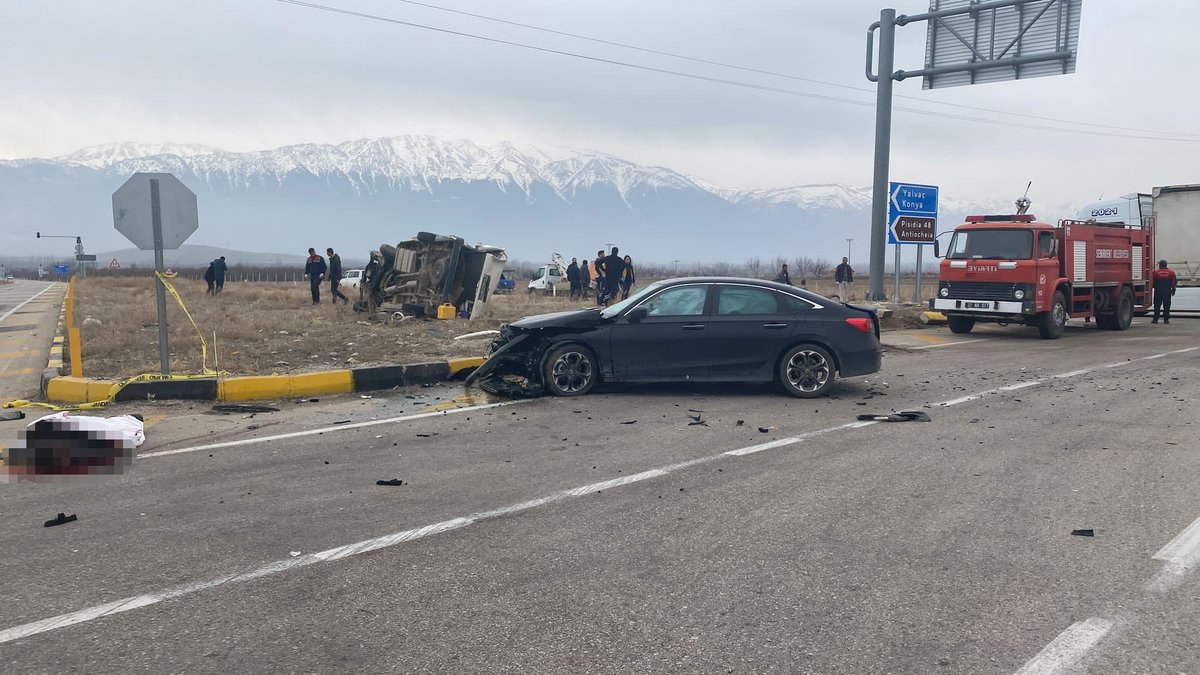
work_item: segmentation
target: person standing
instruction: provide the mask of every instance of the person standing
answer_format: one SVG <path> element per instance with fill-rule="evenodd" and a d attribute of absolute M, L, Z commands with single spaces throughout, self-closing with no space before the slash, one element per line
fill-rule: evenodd
<path fill-rule="evenodd" d="M 309 280 L 313 306 L 319 304 L 320 298 L 320 285 L 323 278 L 327 271 L 327 266 L 324 258 L 316 253 L 315 249 L 310 247 L 308 250 L 309 255 L 306 261 L 305 270 L 305 277 Z"/>
<path fill-rule="evenodd" d="M 569 295 L 570 299 L 575 299 L 580 294 L 580 269 L 576 258 L 572 258 L 572 260 L 566 271 L 567 278 L 570 290 Z"/>
<path fill-rule="evenodd" d="M 779 274 L 776 279 L 774 279 L 775 282 L 787 285 L 792 285 L 788 265 L 784 263 Z"/>
<path fill-rule="evenodd" d="M 215 280 L 214 263 L 210 263 L 203 277 L 207 287 L 206 290 L 206 295 L 215 295 Z"/>
<path fill-rule="evenodd" d="M 1169 268 L 1166 259 L 1158 261 L 1158 267 L 1151 275 L 1153 290 L 1153 313 L 1152 324 L 1158 324 L 1161 309 L 1164 324 L 1169 324 L 1169 320 L 1172 297 L 1175 293 L 1177 286 L 1177 278 L 1175 272 Z"/>
<path fill-rule="evenodd" d="M 595 278 L 597 295 L 597 305 L 603 305 L 605 302 L 604 294 L 606 286 L 605 254 L 602 250 L 598 250 L 597 255 L 593 263 L 593 273 Z"/>
<path fill-rule="evenodd" d="M 849 286 L 853 281 L 854 272 L 848 261 L 848 257 L 843 257 L 841 264 L 838 265 L 835 271 L 835 278 L 838 288 L 838 297 L 843 302 L 849 301 Z"/>
<path fill-rule="evenodd" d="M 349 303 L 349 299 L 340 290 L 340 283 L 343 272 L 340 255 L 335 253 L 332 248 L 327 248 L 330 289 L 332 302 L 335 304 L 339 298 L 345 303 Z"/>
<path fill-rule="evenodd" d="M 619 247 L 613 246 L 610 255 L 603 257 L 604 283 L 604 299 L 603 303 L 606 307 L 616 298 L 619 292 L 624 270 L 624 260 L 619 254 Z"/>
<path fill-rule="evenodd" d="M 227 270 L 227 266 L 225 260 L 225 256 L 221 256 L 213 261 L 211 265 L 213 272 L 215 287 L 213 294 L 216 295 L 222 292 Z"/>
<path fill-rule="evenodd" d="M 591 272 L 589 268 L 589 262 L 584 260 L 580 268 L 580 283 L 582 296 L 580 297 L 585 300 L 588 299 L 588 293 L 591 283 Z"/>
<path fill-rule="evenodd" d="M 628 299 L 631 287 L 636 283 L 636 279 L 632 261 L 630 256 L 626 255 L 623 259 L 624 268 L 621 280 L 622 296 L 621 300 Z"/>

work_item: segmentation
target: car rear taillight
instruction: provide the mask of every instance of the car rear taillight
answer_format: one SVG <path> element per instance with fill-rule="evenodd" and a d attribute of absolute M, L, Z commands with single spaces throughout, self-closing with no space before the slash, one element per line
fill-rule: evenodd
<path fill-rule="evenodd" d="M 866 317 L 855 317 L 853 318 L 846 318 L 846 323 L 865 333 L 873 333 L 873 328 L 871 319 Z"/>

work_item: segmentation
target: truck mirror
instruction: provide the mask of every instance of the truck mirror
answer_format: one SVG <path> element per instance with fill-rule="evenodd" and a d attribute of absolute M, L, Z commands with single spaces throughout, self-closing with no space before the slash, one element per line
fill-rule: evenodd
<path fill-rule="evenodd" d="M 940 252 L 940 243 L 936 238 L 933 242 L 934 255 L 936 259 L 941 257 Z"/>

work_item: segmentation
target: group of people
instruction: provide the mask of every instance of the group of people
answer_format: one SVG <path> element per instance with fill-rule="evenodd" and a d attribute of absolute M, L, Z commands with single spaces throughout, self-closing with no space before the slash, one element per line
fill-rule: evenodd
<path fill-rule="evenodd" d="M 834 269 L 834 274 L 838 289 L 838 297 L 843 301 L 849 300 L 849 285 L 854 281 L 854 271 L 848 261 L 848 257 L 843 257 L 842 262 Z M 780 272 L 773 281 L 779 283 L 790 285 L 794 285 L 791 278 L 788 265 L 783 263 Z M 802 279 L 800 282 L 800 287 L 807 287 L 806 281 Z"/>
<path fill-rule="evenodd" d="M 208 267 L 203 277 L 207 285 L 206 295 L 217 295 L 223 290 L 226 274 L 228 268 L 226 262 L 225 256 L 222 256 L 212 261 Z"/>
<path fill-rule="evenodd" d="M 607 256 L 603 250 L 598 250 L 596 257 L 590 264 L 586 258 L 581 265 L 577 258 L 573 258 L 567 268 L 566 274 L 570 289 L 570 298 L 588 299 L 588 294 L 594 280 L 597 305 L 607 306 L 620 297 L 621 300 L 628 298 L 631 288 L 637 283 L 633 262 L 629 255 L 621 256 L 618 247 L 614 246 Z"/>
<path fill-rule="evenodd" d="M 346 303 L 350 302 L 349 298 L 340 291 L 340 283 L 343 273 L 341 258 L 332 248 L 327 248 L 328 264 L 325 258 L 318 254 L 315 249 L 310 247 L 308 251 L 304 275 L 309 281 L 312 301 L 312 305 L 318 305 L 320 301 L 320 288 L 323 280 L 328 279 L 330 286 L 330 293 L 333 304 L 337 303 L 339 299 Z"/>

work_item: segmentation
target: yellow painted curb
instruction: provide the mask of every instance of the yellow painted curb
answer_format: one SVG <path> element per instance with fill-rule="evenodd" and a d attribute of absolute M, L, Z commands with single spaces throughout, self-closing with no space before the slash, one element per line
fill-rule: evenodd
<path fill-rule="evenodd" d="M 457 375 L 459 372 L 480 367 L 487 359 L 480 357 L 465 358 L 449 359 L 448 363 L 450 370 L 451 376 Z"/>
<path fill-rule="evenodd" d="M 50 379 L 47 385 L 47 399 L 55 402 L 72 403 L 86 403 L 106 401 L 110 390 L 115 383 L 111 381 L 90 379 L 74 377 L 56 377 Z"/>
<path fill-rule="evenodd" d="M 940 312 L 932 311 L 926 311 L 921 314 L 921 322 L 924 324 L 943 323 L 947 323 L 947 317 Z"/>
<path fill-rule="evenodd" d="M 291 396 L 346 393 L 353 391 L 353 382 L 350 370 L 340 370 L 305 374 L 237 377 L 220 379 L 218 383 L 218 399 L 228 401 L 269 399 Z"/>

